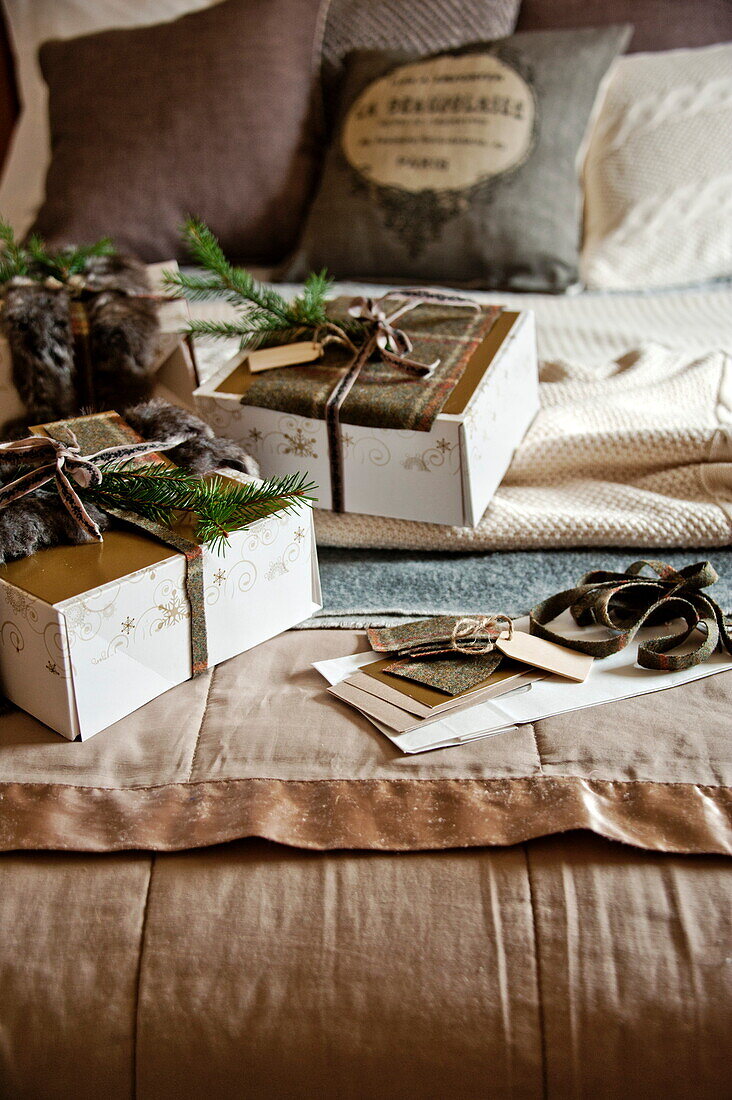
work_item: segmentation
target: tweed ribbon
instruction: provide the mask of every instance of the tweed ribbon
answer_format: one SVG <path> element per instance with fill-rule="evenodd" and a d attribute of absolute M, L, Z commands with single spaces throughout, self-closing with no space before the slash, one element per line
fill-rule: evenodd
<path fill-rule="evenodd" d="M 645 668 L 664 671 L 689 669 L 707 660 L 720 644 L 732 654 L 731 620 L 704 590 L 718 580 L 718 574 L 709 562 L 699 562 L 676 570 L 661 561 L 635 561 L 622 573 L 597 570 L 584 575 L 576 587 L 556 594 L 538 604 L 530 613 L 530 633 L 600 659 L 626 648 L 642 626 L 663 625 L 682 619 L 685 626 L 661 637 L 644 641 L 638 647 L 637 663 Z M 578 626 L 602 625 L 612 631 L 612 636 L 598 640 L 567 638 L 546 626 L 568 608 Z M 704 634 L 703 640 L 688 652 L 674 653 L 669 652 L 686 642 L 698 627 Z M 643 569 L 650 569 L 656 576 L 643 575 Z"/>
<path fill-rule="evenodd" d="M 338 324 L 330 323 L 315 335 L 315 340 L 343 342 L 353 353 L 353 357 L 336 383 L 326 401 L 325 414 L 331 481 L 331 507 L 334 512 L 343 512 L 345 508 L 342 434 L 340 416 L 342 406 L 365 365 L 378 349 L 380 360 L 390 367 L 402 370 L 416 378 L 428 376 L 440 361 L 435 359 L 430 365 L 421 364 L 410 357 L 413 347 L 409 336 L 393 324 L 397 319 L 422 304 L 434 303 L 480 310 L 478 303 L 461 296 L 429 288 L 388 291 L 379 301 L 366 297 L 353 298 L 347 313 L 363 322 L 367 335 L 360 347 L 355 346 L 346 332 Z M 402 303 L 389 316 L 386 311 L 385 303 Z"/>
<path fill-rule="evenodd" d="M 76 436 L 71 429 L 57 429 L 66 437 L 61 439 L 35 435 L 0 445 L 2 458 L 35 467 L 0 489 L 0 510 L 20 498 L 34 492 L 53 480 L 65 508 L 82 529 L 98 541 L 103 541 L 99 527 L 86 511 L 72 483 L 85 487 L 102 485 L 102 474 L 98 464 L 113 461 L 121 462 L 137 457 L 172 448 L 184 441 L 184 437 L 177 437 L 164 443 L 151 441 L 112 446 L 82 457 Z"/>
<path fill-rule="evenodd" d="M 104 414 L 58 422 L 45 427 L 53 436 L 34 436 L 0 445 L 0 457 L 35 467 L 0 489 L 0 509 L 54 480 L 63 505 L 80 526 L 94 539 L 103 541 L 99 528 L 86 511 L 72 483 L 82 486 L 99 485 L 103 481 L 99 463 L 139 458 L 173 448 L 186 440 L 188 436 L 178 436 L 166 441 L 140 441 L 131 428 L 116 414 Z M 208 668 L 208 654 L 204 594 L 203 559 L 200 545 L 165 526 L 121 508 L 104 507 L 106 512 L 145 531 L 183 554 L 186 559 L 186 591 L 190 607 L 192 674 L 196 675 Z M 76 433 L 71 424 L 94 445 L 111 444 L 83 457 Z"/>
<path fill-rule="evenodd" d="M 513 620 L 502 614 L 463 617 L 457 616 L 442 616 L 410 623 L 391 628 L 369 628 L 368 637 L 374 651 L 393 654 L 395 661 L 384 667 L 383 671 L 428 685 L 451 695 L 457 695 L 484 681 L 496 670 L 503 660 L 503 654 L 495 648 L 496 640 L 503 635 L 510 638 L 513 633 Z"/>

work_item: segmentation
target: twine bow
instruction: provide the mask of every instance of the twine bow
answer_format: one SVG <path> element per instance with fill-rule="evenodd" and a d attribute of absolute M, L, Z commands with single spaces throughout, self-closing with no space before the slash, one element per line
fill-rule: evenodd
<path fill-rule="evenodd" d="M 660 561 L 636 561 L 623 574 L 599 570 L 586 574 L 575 588 L 558 593 L 537 605 L 530 614 L 530 633 L 600 659 L 620 651 L 630 643 L 642 626 L 664 625 L 682 618 L 686 627 L 660 637 L 642 642 L 638 648 L 637 663 L 645 668 L 664 671 L 688 669 L 706 661 L 720 644 L 732 655 L 732 636 L 729 618 L 704 590 L 720 578 L 709 561 L 692 564 L 677 570 Z M 578 626 L 603 625 L 614 633 L 612 637 L 596 640 L 566 638 L 545 626 L 568 608 Z M 688 652 L 673 654 L 669 652 L 683 644 L 698 627 L 705 635 L 700 644 Z M 641 575 L 645 568 L 651 569 L 657 576 Z"/>
<path fill-rule="evenodd" d="M 486 616 L 468 617 L 458 620 L 452 632 L 451 647 L 455 651 L 465 655 L 484 655 L 491 652 L 495 648 L 496 642 L 504 631 L 504 625 L 507 632 L 508 641 L 513 637 L 514 627 L 512 619 L 504 614 L 500 613 L 495 615 Z"/>
<path fill-rule="evenodd" d="M 112 461 L 120 462 L 155 452 L 167 450 L 183 442 L 185 437 L 179 436 L 165 442 L 146 441 L 109 447 L 82 457 L 76 435 L 69 429 L 56 429 L 59 438 L 44 436 L 32 436 L 0 445 L 0 457 L 24 465 L 31 464 L 33 468 L 0 489 L 0 509 L 54 481 L 63 505 L 78 525 L 97 541 L 103 541 L 99 527 L 86 510 L 72 483 L 81 487 L 98 486 L 102 483 L 101 463 Z"/>
<path fill-rule="evenodd" d="M 479 304 L 462 296 L 430 288 L 418 289 L 411 288 L 386 292 L 379 301 L 366 297 L 354 297 L 348 309 L 348 314 L 363 321 L 367 332 L 364 342 L 357 347 L 343 328 L 336 323 L 329 323 L 315 333 L 315 339 L 325 342 L 333 341 L 343 344 L 352 352 L 353 358 L 329 395 L 325 405 L 325 417 L 328 439 L 331 480 L 331 507 L 336 512 L 344 511 L 343 490 L 343 458 L 340 419 L 340 410 L 363 368 L 378 347 L 381 358 L 387 365 L 418 377 L 426 377 L 439 363 L 439 358 L 428 365 L 419 363 L 410 357 L 413 347 L 411 340 L 403 330 L 395 327 L 394 322 L 400 317 L 420 305 L 430 303 L 481 310 Z M 398 301 L 402 303 L 388 316 L 385 303 Z"/>

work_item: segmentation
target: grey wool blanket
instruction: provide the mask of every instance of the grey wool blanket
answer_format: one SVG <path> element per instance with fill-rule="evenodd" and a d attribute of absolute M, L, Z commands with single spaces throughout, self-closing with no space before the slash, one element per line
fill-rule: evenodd
<path fill-rule="evenodd" d="M 660 559 L 677 568 L 698 560 L 710 560 L 721 577 L 710 593 L 725 611 L 732 611 L 732 548 L 703 551 L 660 550 L 645 554 L 632 549 L 524 551 L 487 553 L 437 553 L 334 549 L 326 548 L 319 551 L 324 609 L 304 625 L 308 627 L 340 626 L 357 627 L 388 624 L 405 617 L 501 611 L 512 616 L 524 615 L 539 601 L 556 592 L 573 586 L 583 574 L 597 568 L 622 572 L 631 562 L 648 556 Z"/>

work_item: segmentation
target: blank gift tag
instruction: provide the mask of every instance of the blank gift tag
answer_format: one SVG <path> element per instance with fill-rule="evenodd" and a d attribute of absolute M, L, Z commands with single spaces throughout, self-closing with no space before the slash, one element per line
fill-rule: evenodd
<path fill-rule="evenodd" d="M 314 341 L 305 341 L 248 352 L 246 356 L 250 373 L 257 373 L 262 371 L 311 362 L 321 358 L 323 351 L 323 345 Z"/>
<path fill-rule="evenodd" d="M 593 657 L 567 648 L 522 631 L 515 631 L 510 639 L 501 637 L 496 640 L 496 647 L 508 657 L 577 682 L 584 682 L 594 661 Z"/>

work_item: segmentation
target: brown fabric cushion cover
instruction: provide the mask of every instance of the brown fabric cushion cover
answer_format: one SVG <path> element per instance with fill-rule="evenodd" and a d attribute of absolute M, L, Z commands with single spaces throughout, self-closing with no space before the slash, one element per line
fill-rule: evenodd
<path fill-rule="evenodd" d="M 47 177 L 46 200 L 32 229 L 55 242 L 88 242 L 106 235 L 147 261 L 183 256 L 179 235 L 180 224 L 189 212 L 206 220 L 231 256 L 266 263 L 282 257 L 293 244 L 309 196 L 315 168 L 311 125 L 319 0 L 227 0 L 220 4 L 153 27 L 107 31 L 74 39 L 44 43 L 40 51 L 41 66 L 49 91 L 53 159 Z"/>
<path fill-rule="evenodd" d="M 626 52 L 663 51 L 678 48 L 693 48 L 732 40 L 732 0 L 614 0 L 610 3 L 606 0 L 522 0 L 517 29 L 521 31 L 601 26 L 610 24 L 629 23 L 634 25 L 634 33 Z"/>

